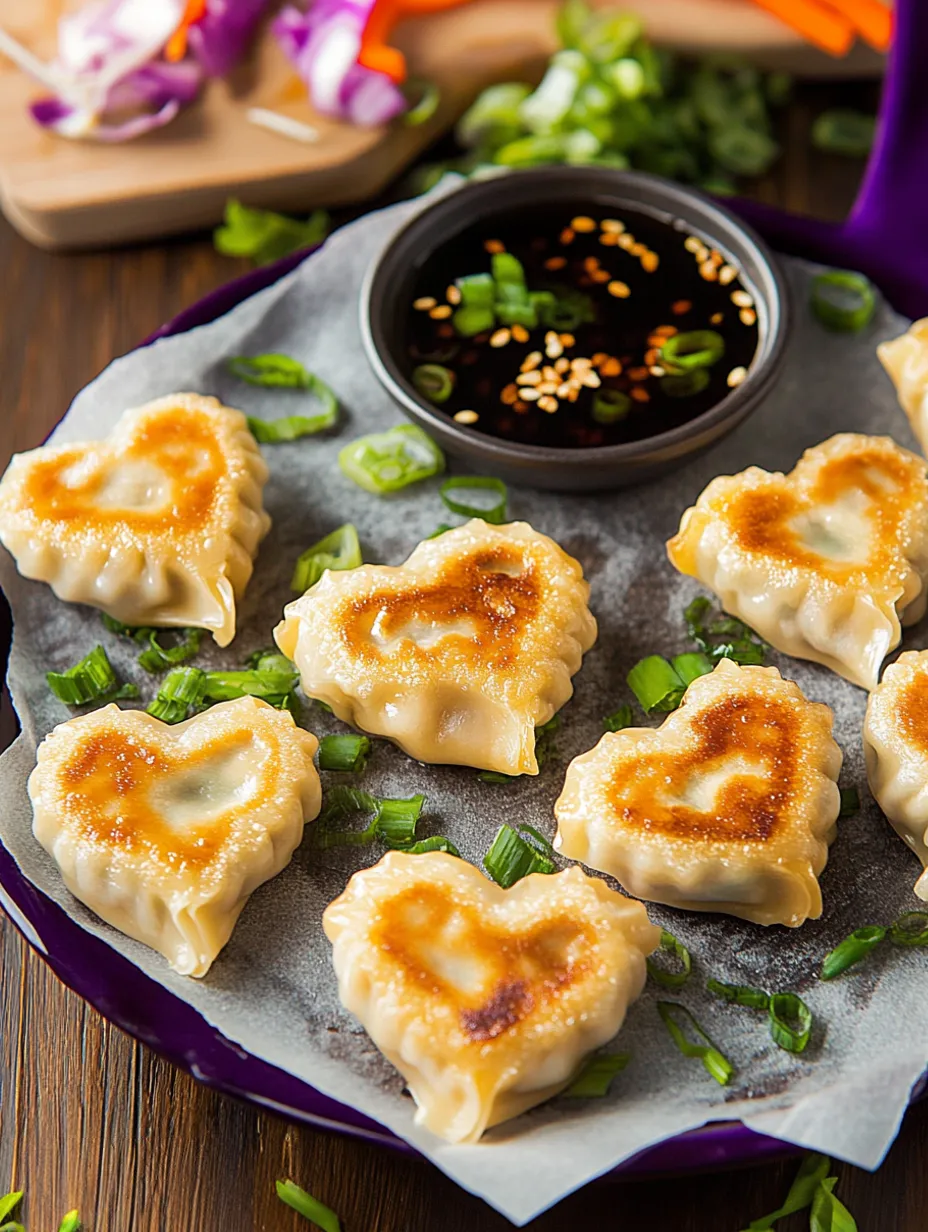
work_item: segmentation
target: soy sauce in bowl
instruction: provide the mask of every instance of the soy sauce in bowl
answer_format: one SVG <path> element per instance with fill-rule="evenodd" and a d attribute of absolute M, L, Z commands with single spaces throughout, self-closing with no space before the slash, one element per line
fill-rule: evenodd
<path fill-rule="evenodd" d="M 632 209 L 589 208 L 556 203 L 511 210 L 473 223 L 438 246 L 419 267 L 407 305 L 401 362 L 405 375 L 437 412 L 472 431 L 518 444 L 573 449 L 620 445 L 663 434 L 702 416 L 747 379 L 759 345 L 757 305 L 736 264 L 690 227 Z"/>

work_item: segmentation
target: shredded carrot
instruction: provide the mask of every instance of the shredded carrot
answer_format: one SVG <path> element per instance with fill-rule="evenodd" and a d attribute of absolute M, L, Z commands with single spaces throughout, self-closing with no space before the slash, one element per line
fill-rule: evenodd
<path fill-rule="evenodd" d="M 164 54 L 168 61 L 174 63 L 181 61 L 186 54 L 189 28 L 207 16 L 207 0 L 187 0 L 186 8 L 180 24 L 166 45 Z"/>
<path fill-rule="evenodd" d="M 891 9 L 879 0 L 823 0 L 827 5 L 849 20 L 866 42 L 879 51 L 884 52 L 889 49 L 893 30 L 893 18 Z"/>
<path fill-rule="evenodd" d="M 406 62 L 402 53 L 387 43 L 394 27 L 401 19 L 456 6 L 465 0 L 376 0 L 373 6 L 363 33 L 358 63 L 370 69 L 384 73 L 398 84 L 406 79 Z"/>
<path fill-rule="evenodd" d="M 779 18 L 816 46 L 835 56 L 845 56 L 853 44 L 855 36 L 854 27 L 848 19 L 816 0 L 755 0 L 758 4 Z"/>

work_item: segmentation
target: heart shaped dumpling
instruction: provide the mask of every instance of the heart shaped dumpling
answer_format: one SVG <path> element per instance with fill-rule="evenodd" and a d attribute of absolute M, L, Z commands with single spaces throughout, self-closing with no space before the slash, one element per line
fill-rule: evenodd
<path fill-rule="evenodd" d="M 901 640 L 901 621 L 911 625 L 925 614 L 928 571 L 928 474 L 924 461 L 886 437 L 842 433 L 807 451 L 790 474 L 772 473 L 753 467 L 737 475 L 715 478 L 684 514 L 678 534 L 667 545 L 671 563 L 683 573 L 698 578 L 718 595 L 725 609 L 745 621 L 780 652 L 823 664 L 864 689 L 874 688 L 883 659 Z"/>
<path fill-rule="evenodd" d="M 235 604 L 247 585 L 258 545 L 271 524 L 262 504 L 262 489 L 269 473 L 241 412 L 222 406 L 215 398 L 180 393 L 124 413 L 106 441 L 46 446 L 14 457 L 0 484 L 0 537 L 24 576 L 48 583 L 61 600 L 89 604 L 130 625 L 192 626 L 210 629 L 218 645 L 227 645 L 235 634 Z"/>
<path fill-rule="evenodd" d="M 344 893 L 327 907 L 322 922 L 331 942 L 342 1004 L 358 1017 L 379 1049 L 401 1071 L 418 1105 L 416 1121 L 450 1142 L 475 1142 L 485 1130 L 550 1098 L 570 1083 L 586 1054 L 612 1038 L 623 1022 L 628 1005 L 641 993 L 646 977 L 645 957 L 658 946 L 661 930 L 649 922 L 644 907 L 573 867 L 554 875 L 531 874 L 506 891 L 489 881 L 473 866 L 451 855 L 390 852 L 375 866 L 355 874 Z"/>
<path fill-rule="evenodd" d="M 297 663 L 304 692 L 327 703 L 339 718 L 372 733 L 392 738 L 411 756 L 423 762 L 463 764 L 514 775 L 537 773 L 534 729 L 548 721 L 572 694 L 571 679 L 596 637 L 596 624 L 587 606 L 589 589 L 579 564 L 550 539 L 521 522 L 497 527 L 476 519 L 419 545 L 400 567 L 366 566 L 343 572 L 328 572 L 301 598 L 288 606 L 274 634 L 281 651 Z"/>
<path fill-rule="evenodd" d="M 886 668 L 880 683 L 870 696 L 864 726 L 864 747 L 870 788 L 878 804 L 899 835 L 916 854 L 928 871 L 928 650 L 906 652 Z M 915 894 L 928 902 L 928 874 L 926 870 L 915 884 Z"/>
<path fill-rule="evenodd" d="M 817 878 L 825 865 L 840 808 L 840 795 L 836 783 L 843 756 L 832 738 L 832 713 L 826 706 L 808 702 L 794 683 L 783 680 L 775 668 L 741 667 L 724 659 L 712 673 L 693 681 L 680 707 L 657 729 L 629 729 L 605 735 L 594 749 L 572 761 L 555 811 L 559 826 L 555 845 L 563 854 L 614 876 L 632 895 L 684 909 L 722 912 L 764 925 L 779 923 L 794 927 L 821 914 L 822 902 Z"/>
<path fill-rule="evenodd" d="M 898 338 L 880 345 L 877 349 L 877 353 L 884 367 L 895 385 L 899 400 L 909 419 L 912 429 L 924 452 L 928 452 L 928 317 L 912 324 L 909 330 Z"/>
<path fill-rule="evenodd" d="M 67 888 L 107 923 L 162 953 L 179 974 L 203 976 L 226 943 L 251 892 L 285 868 L 303 835 L 304 823 L 318 816 L 322 795 L 313 757 L 318 745 L 316 738 L 295 725 L 291 715 L 254 698 L 245 697 L 219 705 L 174 727 L 147 714 L 110 705 L 57 726 L 40 745 L 28 787 L 33 806 L 35 837 L 57 862 Z"/>

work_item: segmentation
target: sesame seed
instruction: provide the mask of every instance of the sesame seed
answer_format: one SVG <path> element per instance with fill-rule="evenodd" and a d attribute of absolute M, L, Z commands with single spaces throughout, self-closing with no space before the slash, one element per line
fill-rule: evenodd
<path fill-rule="evenodd" d="M 560 340 L 556 335 L 554 339 L 546 344 L 546 354 L 548 358 L 554 359 L 558 358 L 562 355 L 564 347 Z"/>
<path fill-rule="evenodd" d="M 599 388 L 602 382 L 600 376 L 591 369 L 580 373 L 577 378 L 581 385 L 591 388 Z"/>
<path fill-rule="evenodd" d="M 641 264 L 643 269 L 647 272 L 651 273 L 656 271 L 659 265 L 659 257 L 657 253 L 648 249 L 641 255 Z"/>
<path fill-rule="evenodd" d="M 534 386 L 539 384 L 542 379 L 542 374 L 536 369 L 519 374 L 516 379 L 517 386 Z"/>
<path fill-rule="evenodd" d="M 713 265 L 720 268 L 724 262 L 724 258 L 721 252 L 716 249 L 712 249 L 710 255 L 710 259 Z"/>
<path fill-rule="evenodd" d="M 560 399 L 567 399 L 573 386 L 570 382 L 565 382 L 558 387 L 556 391 L 556 396 Z"/>
<path fill-rule="evenodd" d="M 699 267 L 699 274 L 705 281 L 714 282 L 718 280 L 718 273 L 716 267 L 712 264 L 711 260 L 704 260 Z"/>
<path fill-rule="evenodd" d="M 565 245 L 572 243 L 575 237 L 575 234 L 573 230 L 569 228 L 565 228 L 560 235 L 560 242 Z"/>
<path fill-rule="evenodd" d="M 516 384 L 510 382 L 502 391 L 500 396 L 501 400 L 504 404 L 511 405 L 518 400 L 519 394 L 519 390 Z"/>
<path fill-rule="evenodd" d="M 566 398 L 571 402 L 577 402 L 580 392 L 580 386 L 575 385 L 570 388 Z"/>
<path fill-rule="evenodd" d="M 437 302 L 434 297 L 426 296 L 416 299 L 413 303 L 413 309 L 420 311 L 427 311 L 435 307 Z"/>
<path fill-rule="evenodd" d="M 731 370 L 727 378 L 727 383 L 730 388 L 735 388 L 741 384 L 746 379 L 747 373 L 746 367 L 740 366 Z"/>
<path fill-rule="evenodd" d="M 597 366 L 605 362 L 610 358 L 607 353 L 601 352 L 597 352 L 592 356 L 591 363 Z"/>
<path fill-rule="evenodd" d="M 630 397 L 636 401 L 645 403 L 650 401 L 650 395 L 645 389 L 637 385 L 630 390 Z"/>
<path fill-rule="evenodd" d="M 684 248 L 691 253 L 695 253 L 704 247 L 702 242 L 698 237 L 692 236 L 688 236 L 684 242 Z"/>
<path fill-rule="evenodd" d="M 627 232 L 626 232 L 619 235 L 617 242 L 618 246 L 623 249 L 629 251 L 634 247 L 635 243 L 634 236 Z"/>
<path fill-rule="evenodd" d="M 505 251 L 505 247 L 503 243 L 497 239 L 489 239 L 484 242 L 485 251 L 491 254 L 497 254 Z"/>
<path fill-rule="evenodd" d="M 490 347 L 500 348 L 508 344 L 511 338 L 511 331 L 507 328 L 502 328 L 495 331 L 491 336 L 489 340 Z"/>
<path fill-rule="evenodd" d="M 549 381 L 557 381 L 559 374 L 555 367 L 551 365 L 545 365 L 541 370 L 541 374 L 544 380 Z"/>
<path fill-rule="evenodd" d="M 652 376 L 660 378 L 667 374 L 666 373 L 665 369 L 658 365 L 654 365 L 650 367 L 650 372 Z"/>
<path fill-rule="evenodd" d="M 590 368 L 593 362 L 590 358 L 584 357 L 578 357 L 571 360 L 569 366 L 573 371 L 578 372 Z"/>
<path fill-rule="evenodd" d="M 570 369 L 570 362 L 567 358 L 563 356 L 557 360 L 553 366 L 556 373 L 562 374 Z"/>
<path fill-rule="evenodd" d="M 609 282 L 607 290 L 613 296 L 619 298 L 628 298 L 631 294 L 631 290 L 626 282 L 619 280 L 614 280 Z"/>
<path fill-rule="evenodd" d="M 590 255 L 585 258 L 583 262 L 583 267 L 589 272 L 591 272 L 599 267 L 600 263 L 599 258 L 594 255 Z"/>
<path fill-rule="evenodd" d="M 618 246 L 618 233 L 605 231 L 599 236 L 599 243 L 604 246 L 609 247 L 614 247 Z"/>
<path fill-rule="evenodd" d="M 567 263 L 567 259 L 562 256 L 554 256 L 547 259 L 544 263 L 544 268 L 551 270 L 558 270 L 564 268 Z"/>
<path fill-rule="evenodd" d="M 710 318 L 710 324 L 717 325 L 722 323 L 724 319 L 724 313 L 718 312 L 713 314 Z"/>
<path fill-rule="evenodd" d="M 683 315 L 691 311 L 693 306 L 691 301 L 685 299 L 674 302 L 671 307 L 671 311 L 676 315 Z"/>
<path fill-rule="evenodd" d="M 595 221 L 587 216 L 577 216 L 572 221 L 570 225 L 574 231 L 582 233 L 588 233 L 593 231 L 597 228 Z"/>
<path fill-rule="evenodd" d="M 741 289 L 737 289 L 731 293 L 731 300 L 738 308 L 751 308 L 753 305 L 753 300 L 749 293 Z"/>
<path fill-rule="evenodd" d="M 527 402 L 531 402 L 538 401 L 541 395 L 537 388 L 523 388 L 521 391 L 521 399 Z"/>
<path fill-rule="evenodd" d="M 541 351 L 533 351 L 528 354 L 521 364 L 521 371 L 524 373 L 538 367 L 541 362 L 543 357 Z"/>
<path fill-rule="evenodd" d="M 625 229 L 625 224 L 621 221 L 617 219 L 608 218 L 601 221 L 600 226 L 603 232 L 608 233 L 622 233 Z"/>
<path fill-rule="evenodd" d="M 738 272 L 737 268 L 731 265 L 723 265 L 719 272 L 719 282 L 724 286 L 729 284 L 738 276 Z"/>
<path fill-rule="evenodd" d="M 429 315 L 432 319 L 441 320 L 449 318 L 452 314 L 452 308 L 450 304 L 439 305 L 430 310 Z"/>
<path fill-rule="evenodd" d="M 512 326 L 512 336 L 514 340 L 520 343 L 524 343 L 528 341 L 529 337 L 529 331 L 522 325 L 517 323 Z"/>
<path fill-rule="evenodd" d="M 592 271 L 590 275 L 592 281 L 599 284 L 608 283 L 611 279 L 611 274 L 607 271 L 601 268 Z"/>
<path fill-rule="evenodd" d="M 548 413 L 555 413 L 558 409 L 558 402 L 553 396 L 546 396 L 539 398 L 538 403 L 539 408 Z"/>
<path fill-rule="evenodd" d="M 547 381 L 542 383 L 537 387 L 540 394 L 545 395 L 553 395 L 556 391 L 558 387 L 558 381 Z"/>
<path fill-rule="evenodd" d="M 460 289 L 456 285 L 452 284 L 446 288 L 446 299 L 449 304 L 456 305 L 460 304 L 462 297 Z"/>
<path fill-rule="evenodd" d="M 654 346 L 649 349 L 645 354 L 644 359 L 645 364 L 653 368 L 654 365 L 657 364 L 660 358 L 660 347 Z"/>
<path fill-rule="evenodd" d="M 629 251 L 632 256 L 639 258 L 648 251 L 647 246 L 640 242 L 635 242 L 630 246 Z"/>
<path fill-rule="evenodd" d="M 636 367 L 628 370 L 628 376 L 633 381 L 643 381 L 648 379 L 649 372 L 647 367 Z"/>
<path fill-rule="evenodd" d="M 469 425 L 477 422 L 479 418 L 478 414 L 471 409 L 462 409 L 454 414 L 453 418 L 457 422 L 462 424 Z"/>
<path fill-rule="evenodd" d="M 512 409 L 517 413 L 526 413 L 528 410 L 528 404 L 520 399 L 520 400 L 514 403 Z"/>
<path fill-rule="evenodd" d="M 740 321 L 746 326 L 752 326 L 757 323 L 757 313 L 752 309 L 745 308 L 740 311 L 739 316 Z"/>

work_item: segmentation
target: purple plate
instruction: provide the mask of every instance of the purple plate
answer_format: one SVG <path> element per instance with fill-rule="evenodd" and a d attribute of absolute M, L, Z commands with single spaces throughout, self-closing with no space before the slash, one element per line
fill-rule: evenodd
<path fill-rule="evenodd" d="M 108 945 L 82 929 L 23 877 L 11 856 L 0 845 L 0 902 L 29 943 L 44 957 L 59 978 L 116 1025 L 214 1089 L 301 1122 L 414 1153 L 402 1140 L 350 1107 L 330 1099 L 295 1077 L 245 1052 L 216 1031 L 195 1010 L 150 979 Z M 928 48 L 928 5 L 922 0 L 898 0 L 896 37 L 883 102 L 877 140 L 857 203 L 845 223 L 835 226 L 782 214 L 752 201 L 736 201 L 733 206 L 779 249 L 828 263 L 860 269 L 874 279 L 897 309 L 913 316 L 928 314 L 928 111 L 928 96 L 917 75 Z M 716 1123 L 650 1148 L 610 1173 L 616 1178 L 701 1170 L 763 1160 L 793 1152 L 784 1142 L 752 1132 L 739 1123 Z M 210 322 L 295 268 L 309 253 L 302 252 L 226 285 L 176 317 L 142 345 Z M 0 655 L 7 655 L 12 631 L 6 603 L 0 603 Z"/>

